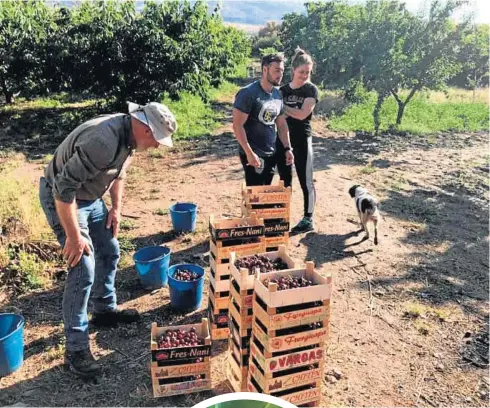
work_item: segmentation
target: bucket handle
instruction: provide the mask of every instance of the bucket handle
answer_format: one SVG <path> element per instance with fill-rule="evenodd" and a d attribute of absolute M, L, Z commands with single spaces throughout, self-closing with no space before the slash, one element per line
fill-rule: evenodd
<path fill-rule="evenodd" d="M 17 326 L 15 330 L 19 329 L 21 326 L 23 322 L 24 321 L 19 321 L 17 324 Z"/>

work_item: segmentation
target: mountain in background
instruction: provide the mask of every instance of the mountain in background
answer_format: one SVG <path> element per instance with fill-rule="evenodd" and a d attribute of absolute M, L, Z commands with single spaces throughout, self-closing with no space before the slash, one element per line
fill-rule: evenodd
<path fill-rule="evenodd" d="M 269 21 L 280 21 L 283 15 L 292 12 L 305 12 L 304 0 L 264 0 L 260 1 L 254 0 L 221 0 L 222 7 L 221 14 L 225 22 L 230 23 L 237 23 L 237 26 L 243 25 L 262 26 Z M 56 4 L 60 6 L 69 8 L 80 1 L 62 0 L 46 0 L 47 3 Z M 219 0 L 207 1 L 210 12 L 214 10 Z M 145 1 L 137 0 L 136 5 L 137 10 L 141 10 Z M 196 2 L 194 0 L 190 3 Z"/>
<path fill-rule="evenodd" d="M 281 21 L 284 14 L 295 12 L 301 13 L 305 11 L 304 0 L 296 1 L 292 0 L 286 1 L 276 1 L 266 0 L 258 2 L 256 1 L 229 1 L 223 0 L 222 12 L 222 16 L 225 22 L 258 25 L 264 25 L 269 21 Z M 210 9 L 214 2 L 209 2 Z"/>

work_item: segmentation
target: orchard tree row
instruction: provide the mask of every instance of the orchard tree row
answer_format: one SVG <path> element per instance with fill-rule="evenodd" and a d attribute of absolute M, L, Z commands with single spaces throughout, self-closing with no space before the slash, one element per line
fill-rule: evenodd
<path fill-rule="evenodd" d="M 216 9 L 211 14 L 205 1 L 189 2 L 167 1 L 158 3 L 147 1 L 141 11 L 137 11 L 135 1 L 88 1 L 66 8 L 36 0 L 5 0 L 0 2 L 0 86 L 6 102 L 11 103 L 15 94 L 28 97 L 60 92 L 94 96 L 122 103 L 128 99 L 141 103 L 161 98 L 165 92 L 175 99 L 183 90 L 201 95 L 205 100 L 210 87 L 218 85 L 250 55 L 250 42 L 244 33 L 232 27 L 226 27 Z"/>

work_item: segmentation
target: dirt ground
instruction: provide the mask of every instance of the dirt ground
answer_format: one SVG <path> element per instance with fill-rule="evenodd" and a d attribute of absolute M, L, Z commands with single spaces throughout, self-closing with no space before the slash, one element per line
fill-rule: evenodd
<path fill-rule="evenodd" d="M 327 132 L 324 122 L 318 119 L 315 123 L 315 183 L 318 198 L 315 215 L 316 232 L 290 238 L 289 252 L 297 260 L 313 260 L 320 273 L 332 273 L 334 282 L 330 337 L 325 346 L 327 351 L 322 406 L 489 406 L 488 279 L 488 150 L 486 134 L 444 134 L 428 137 L 382 135 L 342 134 Z M 224 376 L 225 341 L 213 343 L 213 391 L 160 399 L 153 399 L 148 368 L 150 325 L 155 320 L 161 325 L 196 322 L 206 315 L 207 295 L 200 310 L 188 315 L 177 315 L 170 309 L 168 288 L 147 292 L 140 287 L 130 257 L 125 254 L 117 282 L 118 299 L 122 308 L 137 308 L 143 315 L 142 322 L 117 329 L 91 330 L 91 348 L 106 368 L 98 383 L 83 382 L 64 370 L 62 365 L 64 345 L 61 316 L 62 281 L 48 290 L 32 292 L 18 299 L 4 299 L 0 311 L 14 310 L 25 315 L 25 363 L 19 371 L 0 380 L 0 406 L 18 403 L 35 406 L 189 406 L 218 394 L 229 392 Z M 127 251 L 152 243 L 168 245 L 172 250 L 171 263 L 186 261 L 208 266 L 208 240 L 207 221 L 209 214 L 240 216 L 240 187 L 243 177 L 228 117 L 214 136 L 200 141 L 181 143 L 164 157 L 139 153 L 129 174 L 124 211 L 129 228 L 122 232 L 121 246 Z M 380 244 L 362 240 L 354 204 L 346 192 L 353 183 L 365 185 L 380 200 L 383 219 L 380 229 Z M 163 211 L 176 201 L 193 201 L 199 205 L 198 229 L 195 233 L 179 236 L 172 235 L 170 216 Z M 294 180 L 292 224 L 300 219 L 302 209 L 302 193 Z M 29 163 L 19 170 L 36 180 L 41 173 L 41 165 Z M 336 369 L 339 379 L 327 374 Z"/>

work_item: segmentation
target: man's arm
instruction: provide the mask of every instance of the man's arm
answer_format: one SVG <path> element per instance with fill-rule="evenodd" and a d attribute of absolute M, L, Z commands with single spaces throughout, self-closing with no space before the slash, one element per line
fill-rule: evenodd
<path fill-rule="evenodd" d="M 277 129 L 279 137 L 282 143 L 285 148 L 289 148 L 286 152 L 286 164 L 289 165 L 293 164 L 294 160 L 294 156 L 290 148 L 289 130 L 287 124 L 285 115 L 282 114 L 277 117 L 276 122 Z"/>
<path fill-rule="evenodd" d="M 285 113 L 289 116 L 299 120 L 303 120 L 305 119 L 312 113 L 316 103 L 315 99 L 310 97 L 305 99 L 301 109 L 292 108 L 285 105 L 284 108 Z"/>
<path fill-rule="evenodd" d="M 284 147 L 290 147 L 289 131 L 285 115 L 283 114 L 278 116 L 276 120 L 276 124 L 278 132 L 278 135 Z"/>
<path fill-rule="evenodd" d="M 112 205 L 107 217 L 106 228 L 113 227 L 113 236 L 117 237 L 119 230 L 119 224 L 121 219 L 122 201 L 123 194 L 124 188 L 124 179 L 117 178 L 114 182 L 110 190 L 111 201 Z"/>
<path fill-rule="evenodd" d="M 257 155 L 253 151 L 248 141 L 244 127 L 249 115 L 243 112 L 238 109 L 234 108 L 233 111 L 233 128 L 235 136 L 238 142 L 244 151 L 247 157 L 248 164 L 254 167 L 260 167 L 260 161 Z"/>

